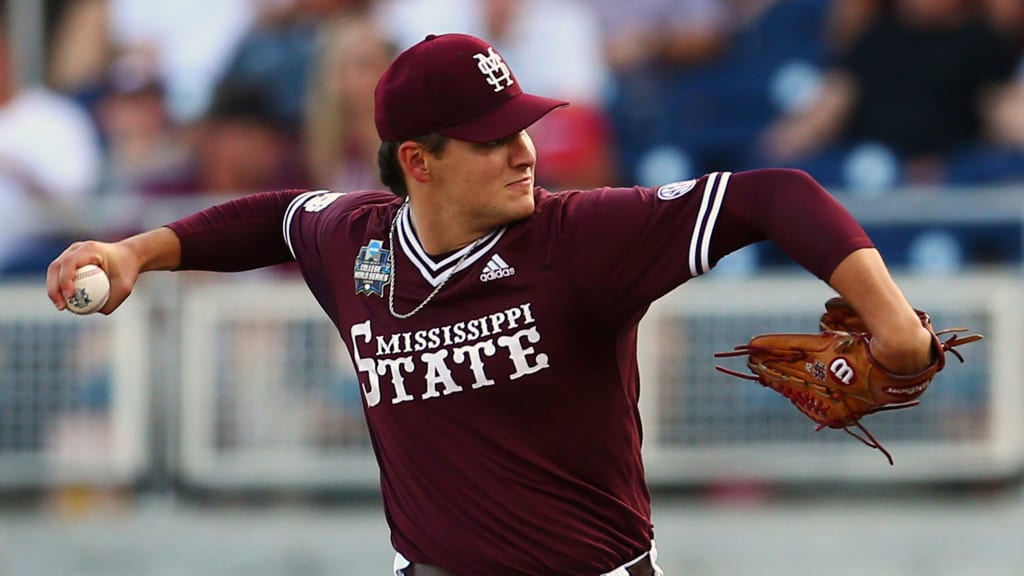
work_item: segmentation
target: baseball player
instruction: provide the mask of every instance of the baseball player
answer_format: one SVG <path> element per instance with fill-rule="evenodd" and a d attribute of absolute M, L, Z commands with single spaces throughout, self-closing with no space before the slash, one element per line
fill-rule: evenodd
<path fill-rule="evenodd" d="M 721 172 L 653 188 L 603 188 L 554 194 L 534 186 L 535 151 L 526 127 L 567 103 L 527 94 L 494 47 L 474 36 L 432 35 L 399 55 L 380 79 L 376 92 L 376 126 L 382 142 L 378 160 L 383 181 L 392 191 L 262 193 L 223 203 L 162 227 L 113 243 L 75 242 L 48 267 L 48 297 L 62 310 L 75 268 L 92 262 L 107 270 L 114 286 L 104 313 L 112 313 L 129 294 L 140 272 L 155 270 L 239 271 L 297 260 L 308 287 L 337 328 L 359 374 L 370 437 L 380 469 L 380 487 L 395 554 L 394 573 L 399 576 L 468 575 L 660 575 L 641 451 L 641 425 L 638 409 L 637 326 L 651 302 L 690 279 L 709 271 L 722 256 L 753 242 L 769 239 L 846 298 L 872 330 L 871 352 L 891 371 L 913 372 L 929 364 L 931 336 L 895 284 L 863 229 L 807 173 L 774 169 L 735 173 Z"/>

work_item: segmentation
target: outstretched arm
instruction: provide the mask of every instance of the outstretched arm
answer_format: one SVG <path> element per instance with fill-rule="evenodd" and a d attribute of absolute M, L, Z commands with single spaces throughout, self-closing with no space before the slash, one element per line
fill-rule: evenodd
<path fill-rule="evenodd" d="M 283 263 L 292 259 L 283 237 L 282 224 L 287 206 L 301 191 L 283 191 L 251 195 L 219 204 L 156 229 L 112 243 L 90 241 L 73 243 L 49 265 L 47 276 L 48 295 L 58 310 L 66 309 L 66 296 L 74 293 L 72 278 L 77 268 L 89 264 L 96 264 L 106 272 L 111 281 L 111 292 L 108 302 L 100 312 L 107 315 L 112 312 L 131 294 L 140 273 L 155 270 L 202 270 L 228 272 L 247 270 Z"/>

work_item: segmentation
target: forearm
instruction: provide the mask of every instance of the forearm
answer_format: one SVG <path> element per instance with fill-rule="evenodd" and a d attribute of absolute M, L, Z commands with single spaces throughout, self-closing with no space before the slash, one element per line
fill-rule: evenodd
<path fill-rule="evenodd" d="M 921 369 L 931 362 L 931 345 L 932 337 L 890 275 L 879 253 L 874 249 L 863 249 L 852 252 L 840 263 L 829 279 L 829 284 L 849 302 L 862 318 L 872 334 L 871 352 L 883 366 L 896 373 L 910 373 Z"/>
<path fill-rule="evenodd" d="M 163 270 L 173 270 L 179 268 L 181 256 L 181 245 L 177 235 L 170 228 L 162 227 L 126 238 L 120 241 L 124 248 L 134 255 L 139 264 L 138 271 L 143 272 Z"/>

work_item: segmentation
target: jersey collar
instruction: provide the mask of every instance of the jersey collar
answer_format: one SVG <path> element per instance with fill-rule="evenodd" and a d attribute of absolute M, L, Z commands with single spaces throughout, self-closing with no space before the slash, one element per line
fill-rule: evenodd
<path fill-rule="evenodd" d="M 435 287 L 444 281 L 450 274 L 454 274 L 469 267 L 494 247 L 506 231 L 507 227 L 498 228 L 479 241 L 470 244 L 454 252 L 446 254 L 437 259 L 428 254 L 423 248 L 411 222 L 410 210 L 403 210 L 399 217 L 397 225 L 397 232 L 398 242 L 408 258 L 420 272 L 423 278 L 430 284 Z"/>

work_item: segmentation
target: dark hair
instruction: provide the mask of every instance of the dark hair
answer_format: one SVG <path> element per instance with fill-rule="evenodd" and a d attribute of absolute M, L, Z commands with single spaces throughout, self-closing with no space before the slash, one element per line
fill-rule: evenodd
<path fill-rule="evenodd" d="M 377 158 L 380 180 L 386 186 L 397 196 L 405 198 L 408 194 L 408 189 L 403 171 L 397 157 L 397 151 L 402 141 L 383 141 L 379 148 Z M 448 140 L 446 136 L 436 133 L 431 134 L 410 140 L 423 146 L 426 151 L 434 155 L 440 155 L 443 151 Z"/>

